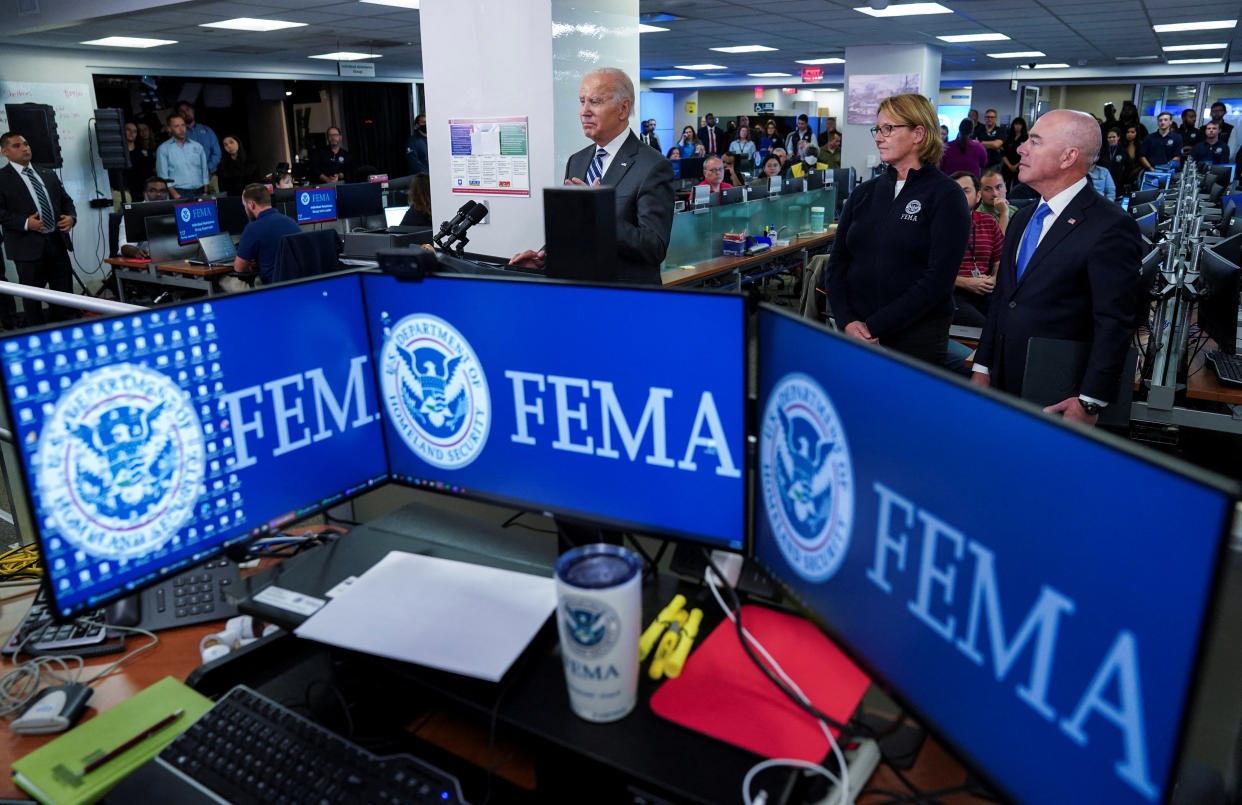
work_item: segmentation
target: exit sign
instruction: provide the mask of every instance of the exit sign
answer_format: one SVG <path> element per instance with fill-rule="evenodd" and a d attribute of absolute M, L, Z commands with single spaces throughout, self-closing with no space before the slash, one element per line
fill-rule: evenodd
<path fill-rule="evenodd" d="M 823 81 L 823 67 L 804 67 L 801 71 L 802 81 L 805 83 L 811 83 Z"/>
<path fill-rule="evenodd" d="M 797 92 L 796 88 L 788 87 L 781 89 L 782 93 L 787 94 L 794 94 Z"/>
<path fill-rule="evenodd" d="M 758 86 L 754 88 L 754 96 L 756 100 L 762 100 L 764 96 L 764 88 Z"/>

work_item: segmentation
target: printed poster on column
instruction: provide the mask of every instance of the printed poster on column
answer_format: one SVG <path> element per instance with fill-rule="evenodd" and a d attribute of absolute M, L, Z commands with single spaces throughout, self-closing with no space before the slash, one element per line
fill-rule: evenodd
<path fill-rule="evenodd" d="M 452 182 L 452 192 L 459 193 L 525 196 L 530 196 L 528 132 L 528 117 L 488 117 L 484 118 L 450 119 Z"/>

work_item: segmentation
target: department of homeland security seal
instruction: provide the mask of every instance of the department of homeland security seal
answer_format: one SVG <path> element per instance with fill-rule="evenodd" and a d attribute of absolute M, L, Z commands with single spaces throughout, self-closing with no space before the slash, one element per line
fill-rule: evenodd
<path fill-rule="evenodd" d="M 563 598 L 560 606 L 564 632 L 572 643 L 576 654 L 592 659 L 604 656 L 618 641 L 620 632 L 620 618 L 613 608 L 599 599 L 571 595 Z"/>
<path fill-rule="evenodd" d="M 913 199 L 905 206 L 905 212 L 910 215 L 916 215 L 921 211 L 922 207 L 921 202 L 917 199 Z"/>
<path fill-rule="evenodd" d="M 95 556 L 120 559 L 139 556 L 160 547 L 190 519 L 204 486 L 206 460 L 202 427 L 189 395 L 163 374 L 136 364 L 118 364 L 83 374 L 56 402 L 36 445 L 36 486 L 46 512 L 63 537 L 75 546 Z"/>
<path fill-rule="evenodd" d="M 382 354 L 382 389 L 390 421 L 412 451 L 426 462 L 444 469 L 455 469 L 467 466 L 481 454 L 490 430 L 491 406 L 486 377 L 471 346 L 451 324 L 433 315 L 418 313 L 403 317 L 393 328 L 384 344 Z"/>
<path fill-rule="evenodd" d="M 190 222 L 191 218 L 191 209 L 187 206 L 181 208 L 180 215 L 181 219 L 186 223 Z"/>
<path fill-rule="evenodd" d="M 311 197 L 309 193 L 303 192 L 300 196 L 300 201 L 302 205 L 309 205 Z"/>
<path fill-rule="evenodd" d="M 765 407 L 761 427 L 759 470 L 763 504 L 770 527 L 783 555 L 793 569 L 807 581 L 818 582 L 832 577 L 845 559 L 852 531 L 854 508 L 854 484 L 848 444 L 838 416 L 827 395 L 816 381 L 803 373 L 789 373 L 774 386 Z"/>

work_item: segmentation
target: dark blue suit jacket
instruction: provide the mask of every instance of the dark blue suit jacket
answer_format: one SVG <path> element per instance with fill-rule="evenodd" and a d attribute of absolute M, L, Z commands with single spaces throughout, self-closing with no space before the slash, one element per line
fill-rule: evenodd
<path fill-rule="evenodd" d="M 34 199 L 12 163 L 0 169 L 0 222 L 9 258 L 19 262 L 39 260 L 43 253 L 45 235 L 25 229 L 27 217 L 38 211 Z M 74 203 L 55 174 L 50 170 L 34 168 L 47 189 L 56 221 L 63 215 L 76 216 Z M 72 244 L 68 234 L 54 230 L 50 235 L 63 238 L 68 249 L 72 250 Z"/>
<path fill-rule="evenodd" d="M 1135 327 L 1142 243 L 1137 225 L 1127 213 L 1095 192 L 1089 181 L 1062 212 L 1036 250 L 1020 280 L 1016 279 L 1016 258 L 1021 237 L 1038 205 L 1030 205 L 1016 214 L 1009 224 L 995 288 L 974 361 L 989 368 L 992 386 L 1020 395 L 1029 338 L 1037 336 L 1090 343 L 1090 351 L 1078 393 L 1107 402 L 1115 401 L 1126 356 Z"/>

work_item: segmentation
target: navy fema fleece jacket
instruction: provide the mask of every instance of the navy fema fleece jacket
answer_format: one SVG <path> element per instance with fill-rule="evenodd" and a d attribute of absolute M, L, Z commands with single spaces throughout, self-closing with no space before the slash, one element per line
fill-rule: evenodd
<path fill-rule="evenodd" d="M 895 199 L 897 172 L 892 166 L 883 174 L 859 186 L 849 197 L 840 218 L 827 274 L 827 296 L 839 329 L 856 320 L 864 321 L 873 336 L 882 340 L 931 318 L 953 314 L 952 291 L 970 233 L 971 216 L 961 187 L 932 164 L 907 172 L 907 181 Z"/>

